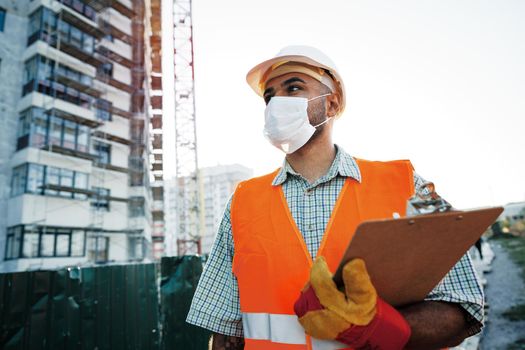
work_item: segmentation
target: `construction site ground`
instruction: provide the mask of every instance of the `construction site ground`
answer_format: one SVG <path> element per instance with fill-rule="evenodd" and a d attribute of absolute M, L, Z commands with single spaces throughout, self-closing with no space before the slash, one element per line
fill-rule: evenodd
<path fill-rule="evenodd" d="M 482 350 L 510 350 L 525 349 L 525 238 L 503 238 L 490 240 L 491 247 L 495 257 L 491 265 L 491 271 L 483 276 L 486 280 L 485 293 L 488 304 L 486 326 L 482 334 L 480 348 Z"/>

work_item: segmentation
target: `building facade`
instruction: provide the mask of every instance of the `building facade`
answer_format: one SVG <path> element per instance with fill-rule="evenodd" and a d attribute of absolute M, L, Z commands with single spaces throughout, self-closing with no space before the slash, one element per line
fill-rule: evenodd
<path fill-rule="evenodd" d="M 208 254 L 211 250 L 216 234 L 226 206 L 238 183 L 253 176 L 253 171 L 245 166 L 235 164 L 233 165 L 222 165 L 211 167 L 202 168 L 200 171 L 200 177 L 201 209 L 199 214 L 200 220 L 200 249 L 202 254 Z M 177 208 L 177 190 L 183 190 L 183 181 L 178 181 L 173 178 L 166 182 L 166 247 L 168 255 L 178 255 L 182 254 L 195 253 L 195 251 L 181 251 L 179 242 L 182 240 L 186 241 L 192 238 L 181 234 L 181 224 L 185 222 L 184 211 Z"/>
<path fill-rule="evenodd" d="M 150 114 L 148 92 L 151 66 L 145 54 L 149 40 L 144 0 L 0 0 L 0 8 L 4 24 L 0 34 L 0 139 L 2 143 L 0 158 L 0 271 L 16 271 L 73 265 L 151 259 L 152 235 L 151 155 Z"/>

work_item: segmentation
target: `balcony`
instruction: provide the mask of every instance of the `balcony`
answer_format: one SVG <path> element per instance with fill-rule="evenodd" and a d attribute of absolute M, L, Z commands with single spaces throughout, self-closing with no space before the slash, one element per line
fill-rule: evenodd
<path fill-rule="evenodd" d="M 107 170 L 115 171 L 127 174 L 131 173 L 130 172 L 130 170 L 128 168 L 116 166 L 111 164 L 98 162 L 95 161 L 93 164 L 95 167 Z"/>
<path fill-rule="evenodd" d="M 112 106 L 111 109 L 111 113 L 122 117 L 128 119 L 132 119 L 133 117 L 133 113 L 129 112 L 119 108 Z"/>
<path fill-rule="evenodd" d="M 80 124 L 88 126 L 92 128 L 95 128 L 103 124 L 103 123 L 97 120 L 84 117 L 78 114 L 75 114 L 59 108 L 54 107 L 47 110 L 45 114 L 53 115 L 58 117 L 76 122 Z"/>
<path fill-rule="evenodd" d="M 97 155 L 68 148 L 57 145 L 47 144 L 49 145 L 42 146 L 40 149 L 47 151 L 75 157 L 93 161 L 97 159 L 98 157 Z"/>
<path fill-rule="evenodd" d="M 79 80 L 67 75 L 65 72 L 55 72 L 55 80 L 65 85 L 73 88 L 80 92 L 82 92 L 96 98 L 101 98 L 102 92 L 92 86 L 92 82 L 91 84 L 85 81 Z"/>
<path fill-rule="evenodd" d="M 106 35 L 102 30 L 97 27 L 96 22 L 81 19 L 79 16 L 74 14 L 70 9 L 62 8 L 58 14 L 59 18 L 81 30 L 86 33 L 96 38 L 101 38 Z"/>
<path fill-rule="evenodd" d="M 97 14 L 94 8 L 90 6 L 85 4 L 85 1 L 79 0 L 56 0 L 81 15 L 94 22 L 96 22 Z"/>
<path fill-rule="evenodd" d="M 59 50 L 95 67 L 102 65 L 102 61 L 94 56 L 92 52 L 85 51 L 75 45 L 74 45 L 69 42 L 65 41 L 60 42 Z M 55 45 L 51 44 L 52 46 L 56 46 L 56 37 L 55 39 Z"/>
<path fill-rule="evenodd" d="M 114 38 L 118 39 L 130 45 L 134 44 L 133 43 L 133 38 L 129 35 L 107 22 L 101 19 L 99 19 L 99 25 L 101 29 L 102 27 L 105 33 L 110 35 Z"/>
<path fill-rule="evenodd" d="M 96 10 L 100 11 L 106 8 L 112 8 L 123 15 L 129 18 L 133 18 L 135 15 L 134 11 L 117 0 L 84 0 L 84 3 L 90 6 Z"/>
<path fill-rule="evenodd" d="M 98 130 L 94 130 L 92 134 L 92 136 L 102 139 L 119 143 L 126 145 L 131 145 L 132 142 L 128 139 L 118 136 L 103 132 L 103 131 Z"/>
<path fill-rule="evenodd" d="M 132 69 L 134 65 L 132 61 L 102 45 L 100 45 L 96 50 L 97 53 L 113 61 L 130 69 Z"/>

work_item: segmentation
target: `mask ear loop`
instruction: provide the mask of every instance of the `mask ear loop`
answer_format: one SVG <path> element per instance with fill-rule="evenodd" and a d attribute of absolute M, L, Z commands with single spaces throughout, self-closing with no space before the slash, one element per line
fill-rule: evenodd
<path fill-rule="evenodd" d="M 313 126 L 315 128 L 316 128 L 328 122 L 332 117 L 326 117 L 328 118 L 324 121 L 318 124 Z"/>
<path fill-rule="evenodd" d="M 333 93 L 327 93 L 313 98 L 308 100 L 308 102 L 322 97 L 329 96 Z M 316 128 L 328 122 L 332 117 L 326 117 L 328 118 L 324 121 L 312 127 Z"/>
<path fill-rule="evenodd" d="M 328 93 L 326 94 L 325 94 L 315 97 L 311 99 L 306 100 L 309 102 L 322 97 L 329 96 L 333 93 Z"/>

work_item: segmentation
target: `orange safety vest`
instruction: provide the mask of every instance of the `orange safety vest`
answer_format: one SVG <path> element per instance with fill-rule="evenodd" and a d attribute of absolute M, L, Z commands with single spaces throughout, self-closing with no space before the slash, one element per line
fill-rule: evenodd
<path fill-rule="evenodd" d="M 288 349 L 349 349 L 347 345 L 334 341 L 319 340 L 305 334 L 292 308 L 308 279 L 312 260 L 302 236 L 290 212 L 281 186 L 271 186 L 277 172 L 240 183 L 235 191 L 231 207 L 231 215 L 234 246 L 233 270 L 238 282 L 246 350 Z M 407 201 L 414 193 L 413 167 L 408 160 L 384 162 L 357 160 L 362 179 L 360 183 L 354 179 L 347 178 L 334 207 L 317 254 L 325 257 L 331 272 L 335 271 L 358 224 L 366 220 L 382 218 L 392 218 L 394 212 L 405 215 Z"/>

